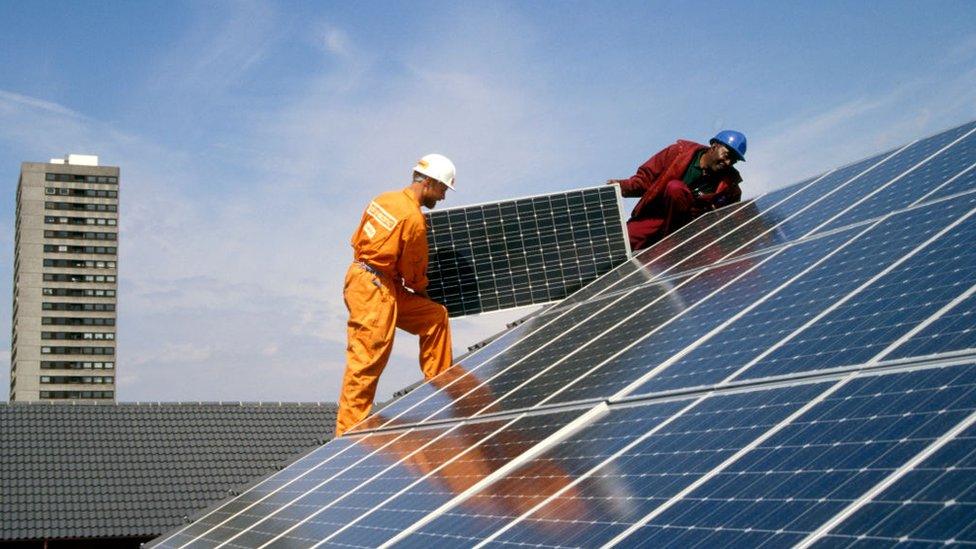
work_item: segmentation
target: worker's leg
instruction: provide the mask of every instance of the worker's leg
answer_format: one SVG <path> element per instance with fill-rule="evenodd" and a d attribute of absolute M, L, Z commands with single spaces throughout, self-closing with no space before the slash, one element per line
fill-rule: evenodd
<path fill-rule="evenodd" d="M 431 300 L 400 289 L 397 295 L 397 327 L 420 337 L 420 368 L 428 381 L 451 366 L 452 360 L 451 338 L 447 311 L 445 307 Z"/>
<path fill-rule="evenodd" d="M 341 434 L 367 416 L 371 409 L 379 377 L 386 365 L 393 345 L 397 312 L 396 290 L 387 282 L 353 263 L 347 273 L 345 281 L 344 298 L 349 314 L 347 326 L 347 361 L 339 403 L 336 430 L 336 436 Z"/>
<path fill-rule="evenodd" d="M 667 185 L 662 196 L 664 213 L 664 221 L 661 232 L 660 239 L 677 230 L 687 224 L 691 220 L 690 213 L 694 201 L 692 193 L 685 183 L 679 180 L 672 180 Z"/>
<path fill-rule="evenodd" d="M 690 213 L 693 202 L 693 196 L 687 186 L 681 180 L 671 180 L 665 187 L 662 193 L 645 208 L 641 218 L 628 220 L 627 227 L 632 251 L 644 249 L 651 246 L 690 221 Z"/>

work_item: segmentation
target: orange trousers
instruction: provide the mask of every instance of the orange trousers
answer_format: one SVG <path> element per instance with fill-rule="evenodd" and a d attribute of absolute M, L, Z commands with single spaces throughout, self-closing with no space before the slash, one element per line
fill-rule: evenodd
<path fill-rule="evenodd" d="M 387 363 L 394 343 L 395 328 L 399 328 L 418 336 L 420 341 L 420 367 L 427 381 L 451 366 L 452 352 L 448 315 L 445 307 L 431 300 L 409 292 L 400 284 L 383 275 L 371 273 L 357 263 L 353 263 L 345 275 L 344 300 L 349 313 L 347 328 L 347 361 L 339 403 L 336 431 L 337 437 L 367 416 L 371 410 L 379 378 Z"/>

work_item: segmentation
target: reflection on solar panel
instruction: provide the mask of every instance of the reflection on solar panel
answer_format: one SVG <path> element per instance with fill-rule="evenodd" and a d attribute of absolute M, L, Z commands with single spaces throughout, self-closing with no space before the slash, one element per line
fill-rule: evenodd
<path fill-rule="evenodd" d="M 341 439 L 329 443 L 237 497 L 203 513 L 197 522 L 153 542 L 158 547 L 271 546 L 394 546 L 401 547 L 542 546 L 546 547 L 828 545 L 976 543 L 976 246 L 976 123 L 970 123 L 699 219 L 573 296 L 462 358 L 454 367 L 362 423 Z"/>
<path fill-rule="evenodd" d="M 434 300 L 446 306 L 451 317 L 561 300 L 629 258 L 629 249 L 621 214 L 621 199 L 618 186 L 604 186 L 561 193 L 517 199 L 495 203 L 426 212 L 430 258 L 428 295 Z"/>

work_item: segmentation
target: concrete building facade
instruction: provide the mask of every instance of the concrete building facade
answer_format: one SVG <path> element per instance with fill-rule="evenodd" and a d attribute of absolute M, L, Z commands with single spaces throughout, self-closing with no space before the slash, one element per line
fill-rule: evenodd
<path fill-rule="evenodd" d="M 99 166 L 97 156 L 72 155 L 46 163 L 23 162 L 17 191 L 10 390 L 10 401 L 114 401 L 116 397 L 116 355 L 119 167 Z"/>

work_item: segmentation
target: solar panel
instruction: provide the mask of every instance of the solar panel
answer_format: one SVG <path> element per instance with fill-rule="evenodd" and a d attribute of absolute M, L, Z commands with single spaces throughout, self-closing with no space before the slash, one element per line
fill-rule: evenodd
<path fill-rule="evenodd" d="M 970 123 L 700 218 L 571 297 L 463 357 L 458 364 L 352 430 L 239 496 L 204 513 L 199 521 L 152 543 L 158 547 L 271 546 L 522 546 L 797 545 L 938 544 L 976 541 L 976 255 L 976 124 Z"/>
<path fill-rule="evenodd" d="M 450 316 L 460 316 L 561 300 L 626 260 L 629 255 L 629 245 L 621 213 L 620 189 L 614 185 L 523 198 L 494 203 L 431 211 L 426 214 L 429 254 L 428 279 L 428 296 L 447 307 Z"/>
<path fill-rule="evenodd" d="M 864 544 L 885 545 L 913 543 L 920 544 L 976 544 L 976 441 L 976 428 L 969 427 L 899 476 L 893 476 L 891 483 L 870 498 L 859 502 L 818 538 L 813 540 L 816 546 Z"/>

